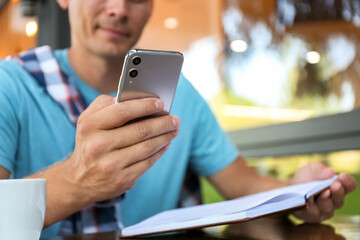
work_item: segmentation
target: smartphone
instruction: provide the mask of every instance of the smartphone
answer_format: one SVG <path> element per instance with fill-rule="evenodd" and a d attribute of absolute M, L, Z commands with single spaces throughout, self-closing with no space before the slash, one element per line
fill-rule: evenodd
<path fill-rule="evenodd" d="M 170 112 L 173 99 L 181 72 L 183 61 L 183 56 L 180 52 L 165 51 L 151 50 L 133 49 L 128 52 L 125 58 L 122 71 L 119 82 L 116 100 L 117 103 L 129 100 L 150 97 L 160 98 L 164 103 L 164 110 L 155 116 L 170 114 Z"/>

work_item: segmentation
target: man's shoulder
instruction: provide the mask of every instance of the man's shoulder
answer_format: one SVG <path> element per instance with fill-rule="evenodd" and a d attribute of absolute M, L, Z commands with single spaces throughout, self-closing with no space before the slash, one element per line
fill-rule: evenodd
<path fill-rule="evenodd" d="M 180 78 L 178 86 L 171 109 L 171 113 L 180 117 L 182 121 L 182 125 L 192 128 L 196 127 L 199 122 L 202 118 L 210 117 L 211 111 L 209 111 L 209 107 L 206 101 L 202 97 L 189 80 L 183 75 Z"/>
<path fill-rule="evenodd" d="M 1 92 L 4 92 L 9 94 L 20 91 L 25 85 L 25 88 L 29 88 L 29 86 L 33 86 L 35 82 L 33 78 L 25 68 L 14 58 L 12 59 L 0 59 L 0 88 Z"/>
<path fill-rule="evenodd" d="M 6 59 L 0 59 L 0 74 L 4 74 L 6 73 L 10 74 L 15 72 L 13 71 L 20 71 L 22 70 L 22 66 L 21 65 L 16 62 L 18 61 L 8 58 Z"/>
<path fill-rule="evenodd" d="M 8 71 L 11 70 L 11 73 L 24 72 L 28 72 L 26 69 L 26 64 L 29 63 L 32 65 L 30 68 L 34 67 L 33 66 L 34 62 L 41 63 L 42 63 L 48 60 L 53 60 L 57 61 L 57 60 L 56 56 L 62 53 L 65 49 L 59 50 L 52 50 L 50 46 L 45 45 L 40 47 L 32 48 L 30 49 L 19 53 L 19 54 L 6 57 L 7 58 L 0 58 L 0 69 L 4 71 Z"/>
<path fill-rule="evenodd" d="M 41 64 L 46 65 L 46 67 L 52 66 L 46 63 L 53 60 L 57 61 L 54 55 L 54 51 L 50 47 L 45 45 L 40 47 L 30 49 L 22 52 L 17 55 L 13 56 L 9 56 L 3 59 L 0 59 L 0 84 L 4 84 L 4 82 L 11 84 L 12 83 L 20 83 L 19 82 L 26 84 L 33 84 L 34 81 L 29 81 L 30 79 L 34 79 L 33 72 L 38 72 L 41 70 L 40 67 Z"/>
<path fill-rule="evenodd" d="M 182 74 L 181 74 L 176 92 L 174 100 L 177 103 L 182 103 L 179 105 L 182 105 L 187 104 L 186 108 L 189 109 L 190 107 L 192 108 L 196 108 L 203 107 L 208 104 L 206 102 L 188 79 Z"/>
<path fill-rule="evenodd" d="M 178 85 L 176 93 L 180 97 L 187 98 L 185 99 L 190 99 L 194 97 L 197 98 L 201 98 L 198 92 L 186 77 L 183 73 L 180 76 Z"/>
<path fill-rule="evenodd" d="M 25 70 L 20 64 L 15 61 L 7 59 L 0 59 L 0 84 L 9 83 L 20 80 L 24 79 L 24 75 L 26 75 L 26 71 Z"/>

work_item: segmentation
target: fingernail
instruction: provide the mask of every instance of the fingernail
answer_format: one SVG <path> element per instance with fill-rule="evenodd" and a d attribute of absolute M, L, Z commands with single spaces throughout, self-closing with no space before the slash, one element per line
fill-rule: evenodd
<path fill-rule="evenodd" d="M 348 181 L 349 180 L 349 176 L 346 174 L 342 174 L 342 176 L 341 177 L 344 182 Z"/>
<path fill-rule="evenodd" d="M 178 127 L 180 124 L 180 119 L 178 117 L 174 116 L 173 115 L 172 119 L 174 127 Z"/>
<path fill-rule="evenodd" d="M 329 191 L 331 190 L 325 190 L 322 195 L 322 198 L 326 199 L 326 198 L 330 197 L 331 192 Z"/>
<path fill-rule="evenodd" d="M 158 110 L 163 109 L 164 105 L 162 101 L 160 99 L 156 99 L 158 100 L 155 100 L 155 103 L 156 109 L 160 109 Z"/>
<path fill-rule="evenodd" d="M 175 136 L 177 136 L 179 132 L 179 130 L 176 130 L 172 132 Z"/>
<path fill-rule="evenodd" d="M 164 147 L 166 150 L 169 149 L 169 148 L 171 144 L 169 144 Z"/>
<path fill-rule="evenodd" d="M 336 183 L 333 183 L 332 189 L 333 191 L 337 191 L 341 188 L 341 184 L 338 182 L 334 182 Z"/>

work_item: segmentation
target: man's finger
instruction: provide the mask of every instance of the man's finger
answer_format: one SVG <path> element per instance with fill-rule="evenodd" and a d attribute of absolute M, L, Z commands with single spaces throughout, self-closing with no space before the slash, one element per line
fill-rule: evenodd
<path fill-rule="evenodd" d="M 344 173 L 340 173 L 338 177 L 338 181 L 340 181 L 345 190 L 345 193 L 349 193 L 354 191 L 357 187 L 357 183 L 354 177 L 349 174 Z"/>
<path fill-rule="evenodd" d="M 331 212 L 322 214 L 320 221 L 324 221 L 329 219 L 333 217 L 334 215 L 334 211 Z"/>
<path fill-rule="evenodd" d="M 115 155 L 111 158 L 119 160 L 119 167 L 123 169 L 127 168 L 134 164 L 150 157 L 155 154 L 163 148 L 169 145 L 176 136 L 173 132 L 170 132 L 144 141 L 129 147 L 121 149 L 114 153 Z"/>
<path fill-rule="evenodd" d="M 179 130 L 180 123 L 180 119 L 175 116 L 165 116 L 161 117 L 151 118 L 124 126 L 120 128 L 115 129 L 107 134 L 111 140 L 111 147 L 116 149 L 128 147 L 151 138 L 167 133 Z M 120 138 L 117 136 L 123 136 Z"/>
<path fill-rule="evenodd" d="M 115 100 L 115 98 L 107 95 L 101 95 L 95 99 L 83 113 L 84 114 L 89 115 L 94 113 L 104 108 L 113 104 L 114 104 Z"/>
<path fill-rule="evenodd" d="M 319 162 L 312 162 L 314 163 L 310 163 L 310 167 L 312 174 L 312 175 L 314 178 L 319 180 L 326 179 L 333 177 L 335 174 L 333 170 L 333 169 L 330 168 Z"/>
<path fill-rule="evenodd" d="M 317 198 L 316 203 L 315 203 L 321 212 L 321 214 L 328 214 L 334 211 L 334 205 L 332 201 L 331 195 L 331 191 L 328 189 L 325 190 L 325 191 L 320 194 Z"/>
<path fill-rule="evenodd" d="M 130 179 L 133 179 L 134 182 L 153 166 L 160 157 L 166 152 L 167 148 L 166 147 L 161 149 L 153 155 L 141 161 L 139 161 L 130 166 L 125 170 Z"/>
<path fill-rule="evenodd" d="M 298 210 L 293 213 L 295 216 L 307 222 L 308 223 L 317 223 L 321 221 L 321 212 L 317 205 L 313 202 L 308 204 L 310 205 L 305 209 Z"/>
<path fill-rule="evenodd" d="M 92 121 L 96 122 L 99 129 L 107 130 L 116 128 L 121 126 L 131 120 L 147 116 L 152 115 L 159 112 L 163 109 L 164 105 L 160 99 L 152 98 L 145 98 L 143 99 L 131 100 L 123 102 L 117 104 L 113 104 L 95 113 L 92 117 Z"/>
<path fill-rule="evenodd" d="M 330 186 L 330 187 L 332 202 L 334 203 L 334 207 L 337 209 L 343 206 L 345 195 L 345 190 L 341 183 L 338 181 L 337 181 Z"/>

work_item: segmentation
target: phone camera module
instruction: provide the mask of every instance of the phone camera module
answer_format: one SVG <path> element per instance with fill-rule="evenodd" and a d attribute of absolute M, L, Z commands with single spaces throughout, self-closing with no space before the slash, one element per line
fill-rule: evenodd
<path fill-rule="evenodd" d="M 138 74 L 138 71 L 135 69 L 131 69 L 129 73 L 129 75 L 131 78 L 135 78 Z"/>
<path fill-rule="evenodd" d="M 141 58 L 139 57 L 134 57 L 132 60 L 133 64 L 135 65 L 139 65 L 141 62 Z"/>

